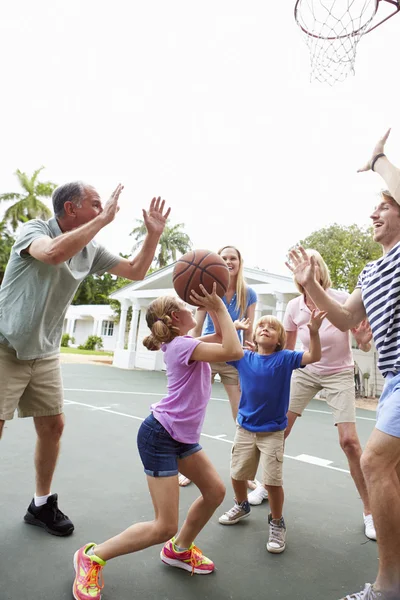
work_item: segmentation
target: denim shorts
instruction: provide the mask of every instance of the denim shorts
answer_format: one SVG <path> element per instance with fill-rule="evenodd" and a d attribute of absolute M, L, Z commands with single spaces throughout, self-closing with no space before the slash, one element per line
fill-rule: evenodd
<path fill-rule="evenodd" d="M 179 471 L 178 466 L 178 459 L 184 459 L 202 449 L 200 443 L 189 444 L 179 442 L 172 438 L 168 432 L 151 413 L 144 421 L 140 427 L 138 432 L 137 443 L 139 452 L 144 468 L 145 473 L 150 476 L 157 477 L 165 477 L 177 475 Z"/>
<path fill-rule="evenodd" d="M 400 373 L 395 373 L 389 372 L 385 378 L 385 383 L 383 391 L 378 403 L 376 428 L 384 433 L 395 437 L 400 438 Z"/>

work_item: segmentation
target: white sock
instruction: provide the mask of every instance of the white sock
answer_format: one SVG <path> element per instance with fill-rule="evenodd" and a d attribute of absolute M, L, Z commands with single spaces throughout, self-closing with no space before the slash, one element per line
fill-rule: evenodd
<path fill-rule="evenodd" d="M 51 494 L 46 495 L 42 496 L 37 496 L 35 493 L 34 498 L 34 503 L 37 508 L 46 504 L 47 500 L 51 495 Z"/>

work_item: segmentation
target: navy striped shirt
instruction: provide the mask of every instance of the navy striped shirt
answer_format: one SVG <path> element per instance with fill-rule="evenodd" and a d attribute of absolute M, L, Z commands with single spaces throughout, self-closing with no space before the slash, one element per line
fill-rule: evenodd
<path fill-rule="evenodd" d="M 400 371 L 400 241 L 386 254 L 381 258 L 366 265 L 359 277 L 356 287 L 361 288 L 362 298 L 371 327 L 375 344 L 379 354 L 378 367 L 384 376 L 389 372 Z"/>

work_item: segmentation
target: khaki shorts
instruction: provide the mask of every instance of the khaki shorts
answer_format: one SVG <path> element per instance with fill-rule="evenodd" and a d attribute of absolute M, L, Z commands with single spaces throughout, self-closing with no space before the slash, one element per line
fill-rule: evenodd
<path fill-rule="evenodd" d="M 17 358 L 14 350 L 0 345 L 0 420 L 11 420 L 17 408 L 19 417 L 29 417 L 52 416 L 63 413 L 63 391 L 59 355 L 52 356 L 47 358 L 31 360 L 21 360 Z"/>
<path fill-rule="evenodd" d="M 231 477 L 237 481 L 254 480 L 261 458 L 262 474 L 262 483 L 265 485 L 282 486 L 283 482 L 283 476 L 282 472 L 284 448 L 284 430 L 276 432 L 251 432 L 243 428 L 237 424 L 236 432 L 231 454 Z"/>
<path fill-rule="evenodd" d="M 326 402 L 332 410 L 335 425 L 342 423 L 356 423 L 355 391 L 354 376 L 353 371 L 348 370 L 330 375 L 320 375 L 312 372 L 306 368 L 295 370 L 292 374 L 289 410 L 301 416 L 306 407 L 317 392 L 324 390 L 326 394 Z"/>
<path fill-rule="evenodd" d="M 219 374 L 221 378 L 221 382 L 225 385 L 238 385 L 239 381 L 238 372 L 236 368 L 231 365 L 229 365 L 225 362 L 212 362 L 210 364 L 212 371 L 212 383 L 214 383 L 215 374 Z"/>

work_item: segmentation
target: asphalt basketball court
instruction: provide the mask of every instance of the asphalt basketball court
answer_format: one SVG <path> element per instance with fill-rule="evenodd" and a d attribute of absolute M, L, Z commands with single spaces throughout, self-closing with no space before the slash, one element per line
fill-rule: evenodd
<path fill-rule="evenodd" d="M 284 513 L 288 532 L 286 552 L 278 556 L 266 552 L 268 503 L 252 508 L 251 517 L 234 526 L 224 527 L 218 523 L 218 516 L 233 505 L 229 471 L 230 449 L 234 434 L 234 424 L 222 385 L 215 383 L 200 441 L 227 485 L 227 494 L 223 504 L 197 539 L 197 545 L 216 563 L 217 571 L 209 576 L 192 576 L 187 572 L 164 565 L 159 558 L 160 546 L 111 561 L 104 570 L 105 586 L 102 600 L 126 600 L 157 597 L 161 600 L 215 599 L 238 600 L 256 598 L 310 600 L 336 600 L 363 587 L 365 581 L 373 581 L 378 567 L 377 545 L 363 535 L 362 504 L 349 474 L 346 458 L 339 446 L 331 415 L 322 401 L 313 400 L 303 418 L 298 420 L 286 445 L 284 467 L 285 504 Z M 35 438 L 32 419 L 12 420 L 5 429 L 2 442 L 1 493 L 2 542 L 0 548 L 0 600 L 57 600 L 72 598 L 71 588 L 74 575 L 72 560 L 75 549 L 90 541 L 99 542 L 119 532 L 134 522 L 153 519 L 152 506 L 136 445 L 136 435 L 142 419 L 148 415 L 150 404 L 160 399 L 166 388 L 165 373 L 121 370 L 108 366 L 63 364 L 66 424 L 61 455 L 52 491 L 59 494 L 60 507 L 75 523 L 75 532 L 69 538 L 57 538 L 22 522 L 34 490 L 33 450 Z M 374 426 L 374 412 L 358 410 L 357 428 L 363 447 Z M 181 491 L 181 522 L 198 492 L 193 484 Z"/>

